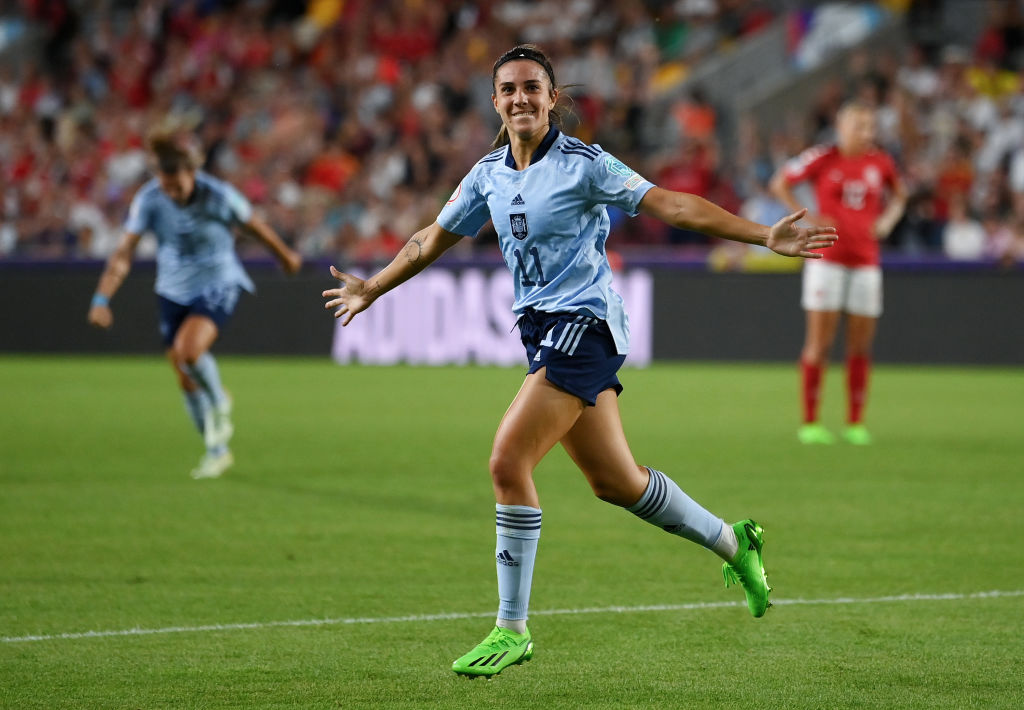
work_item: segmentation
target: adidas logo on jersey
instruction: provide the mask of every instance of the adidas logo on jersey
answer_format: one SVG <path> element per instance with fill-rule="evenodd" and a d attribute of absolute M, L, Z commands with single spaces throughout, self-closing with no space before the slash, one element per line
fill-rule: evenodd
<path fill-rule="evenodd" d="M 526 204 L 522 197 L 521 194 L 517 194 L 513 199 L 511 203 L 512 206 L 522 206 Z"/>
<path fill-rule="evenodd" d="M 504 550 L 496 556 L 497 562 L 502 564 L 506 566 L 519 566 L 519 562 L 514 559 L 507 550 Z"/>

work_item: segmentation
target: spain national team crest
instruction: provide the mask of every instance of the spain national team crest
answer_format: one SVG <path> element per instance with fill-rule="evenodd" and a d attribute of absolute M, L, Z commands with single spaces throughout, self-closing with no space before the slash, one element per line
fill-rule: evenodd
<path fill-rule="evenodd" d="M 512 234 L 517 240 L 524 240 L 528 235 L 528 227 L 526 213 L 515 213 L 509 215 Z"/>

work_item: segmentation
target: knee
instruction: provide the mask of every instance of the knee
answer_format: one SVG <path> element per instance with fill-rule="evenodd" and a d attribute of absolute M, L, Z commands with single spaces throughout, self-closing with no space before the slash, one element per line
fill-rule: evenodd
<path fill-rule="evenodd" d="M 520 459 L 502 448 L 495 447 L 492 451 L 489 461 L 489 469 L 492 481 L 496 489 L 503 490 L 513 489 L 520 486 L 524 478 L 529 476 L 529 472 Z"/>
<path fill-rule="evenodd" d="M 167 352 L 168 357 L 179 383 L 180 387 L 187 391 L 195 390 L 196 386 L 189 373 L 189 369 L 193 366 L 198 358 L 198 355 L 190 352 L 187 348 L 183 347 L 178 343 L 174 343 Z"/>
<path fill-rule="evenodd" d="M 585 472 L 593 493 L 597 498 L 605 502 L 622 507 L 628 507 L 636 503 L 643 494 L 646 483 L 639 471 L 613 472 L 609 471 L 602 474 L 596 474 L 592 471 Z"/>
<path fill-rule="evenodd" d="M 801 353 L 801 361 L 807 365 L 816 366 L 821 366 L 825 360 L 825 349 L 809 344 L 804 347 Z"/>
<path fill-rule="evenodd" d="M 187 343 L 177 342 L 172 346 L 171 355 L 173 360 L 179 368 L 184 367 L 190 367 L 194 366 L 203 353 L 199 349 L 194 347 Z"/>
<path fill-rule="evenodd" d="M 625 507 L 631 504 L 634 501 L 628 501 L 624 498 L 622 490 L 618 487 L 600 483 L 591 482 L 591 487 L 595 497 L 607 503 Z"/>
<path fill-rule="evenodd" d="M 195 389 L 195 385 L 184 369 L 183 364 L 172 350 L 169 354 L 169 358 L 171 365 L 181 389 L 191 391 Z"/>
<path fill-rule="evenodd" d="M 871 349 L 869 344 L 857 343 L 849 345 L 846 350 L 847 359 L 856 358 L 865 358 L 870 357 Z"/>

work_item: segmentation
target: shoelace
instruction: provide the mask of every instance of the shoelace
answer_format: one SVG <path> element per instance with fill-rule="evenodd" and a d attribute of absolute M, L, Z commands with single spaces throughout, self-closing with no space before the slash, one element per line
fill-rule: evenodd
<path fill-rule="evenodd" d="M 734 584 L 742 585 L 740 574 L 730 565 L 723 565 L 723 576 L 726 588 L 727 588 Z"/>
<path fill-rule="evenodd" d="M 490 647 L 499 647 L 503 649 L 515 648 L 519 645 L 516 640 L 500 627 L 496 627 L 481 645 L 486 645 Z"/>

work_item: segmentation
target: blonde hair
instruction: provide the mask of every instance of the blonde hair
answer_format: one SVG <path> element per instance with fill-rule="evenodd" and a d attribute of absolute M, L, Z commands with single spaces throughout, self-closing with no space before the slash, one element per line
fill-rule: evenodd
<path fill-rule="evenodd" d="M 873 105 L 859 98 L 845 100 L 837 110 L 836 114 L 837 118 L 850 113 L 858 113 L 862 112 L 873 113 L 877 110 Z"/>

